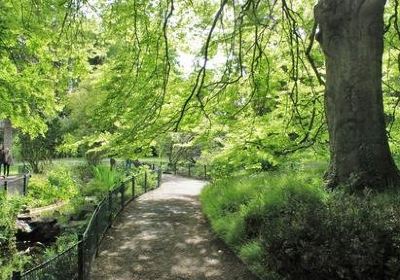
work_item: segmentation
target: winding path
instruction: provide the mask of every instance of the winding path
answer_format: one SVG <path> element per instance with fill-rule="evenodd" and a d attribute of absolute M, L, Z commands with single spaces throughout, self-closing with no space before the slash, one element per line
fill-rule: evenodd
<path fill-rule="evenodd" d="M 100 247 L 99 257 L 95 260 L 91 276 L 92 280 L 206 280 L 257 280 L 227 247 L 216 238 L 210 230 L 201 212 L 198 196 L 205 182 L 171 175 L 164 175 L 161 187 L 142 196 L 128 206 L 117 220 Z"/>

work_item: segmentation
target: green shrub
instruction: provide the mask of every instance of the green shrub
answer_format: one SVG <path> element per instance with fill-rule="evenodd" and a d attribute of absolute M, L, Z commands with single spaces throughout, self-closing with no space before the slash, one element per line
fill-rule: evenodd
<path fill-rule="evenodd" d="M 53 258 L 58 255 L 65 251 L 78 242 L 78 236 L 79 235 L 71 233 L 73 234 L 67 234 L 59 236 L 54 244 L 50 247 L 46 248 L 46 249 L 39 263 L 40 263 L 46 260 Z"/>
<path fill-rule="evenodd" d="M 56 201 L 55 195 L 56 197 L 56 189 L 50 186 L 46 176 L 37 174 L 39 175 L 33 175 L 29 181 L 28 190 L 28 194 L 29 204 L 34 207 L 37 206 L 42 206 L 51 204 Z"/>
<path fill-rule="evenodd" d="M 330 192 L 324 190 L 320 180 L 311 172 L 309 176 L 294 174 L 288 176 L 281 174 L 260 175 L 252 178 L 234 178 L 216 182 L 204 189 L 201 198 L 204 212 L 210 220 L 213 228 L 229 245 L 233 247 L 254 272 L 266 279 L 398 279 L 400 272 L 400 193 L 395 192 L 389 193 L 374 194 L 367 192 L 361 195 L 351 195 L 341 190 Z"/>
<path fill-rule="evenodd" d="M 93 178 L 89 182 L 84 190 L 84 194 L 90 196 L 97 196 L 102 197 L 119 182 L 124 178 L 122 173 L 115 170 L 111 170 L 108 166 L 98 165 L 100 166 L 93 166 L 92 169 Z"/>
<path fill-rule="evenodd" d="M 74 179 L 78 182 L 78 185 L 85 185 L 94 177 L 93 170 L 93 166 L 88 164 L 78 164 L 71 167 L 72 169 Z"/>
<path fill-rule="evenodd" d="M 46 172 L 46 174 L 42 175 L 33 175 L 29 182 L 28 189 L 28 194 L 27 198 L 29 202 L 30 206 L 34 207 L 48 205 L 54 203 L 58 201 L 67 201 L 75 197 L 79 194 L 79 189 L 77 185 L 72 176 L 72 171 L 68 168 L 64 166 L 56 166 L 52 169 Z"/>
<path fill-rule="evenodd" d="M 244 173 L 245 174 L 264 171 L 269 170 L 274 170 L 278 166 L 278 162 L 276 157 L 271 153 L 265 151 L 254 146 L 250 146 L 246 147 L 231 147 L 227 148 L 212 159 L 210 166 L 211 176 L 214 178 L 220 178 L 229 177 L 233 175 L 231 174 Z"/>
<path fill-rule="evenodd" d="M 15 254 L 9 256 L 5 258 L 0 258 L 0 280 L 10 280 L 12 276 L 13 271 L 21 271 L 26 264 L 30 261 L 31 261 L 31 257 L 24 255 L 20 255 L 15 253 Z"/>
<path fill-rule="evenodd" d="M 16 223 L 16 218 L 19 211 L 24 202 L 24 198 L 16 196 L 14 197 L 6 197 L 4 193 L 0 193 L 0 263 L 0 280 L 10 279 L 12 271 L 17 270 L 23 266 L 23 264 L 27 262 L 27 258 L 18 254 L 17 253 L 15 245 Z"/>
<path fill-rule="evenodd" d="M 53 188 L 57 190 L 58 195 L 60 199 L 68 200 L 74 197 L 79 193 L 79 189 L 76 183 L 73 178 L 71 168 L 64 166 L 58 166 L 53 169 L 47 174 L 49 183 Z"/>
<path fill-rule="evenodd" d="M 240 247 L 239 255 L 245 262 L 249 264 L 252 271 L 254 271 L 257 275 L 261 275 L 263 274 L 265 269 L 263 266 L 263 259 L 265 258 L 265 254 L 264 250 L 263 245 L 259 240 L 255 240 L 247 243 L 244 243 L 244 245 Z"/>
<path fill-rule="evenodd" d="M 22 205 L 23 201 L 22 197 L 8 197 L 3 194 L 5 193 L 0 193 L 0 210 L 1 208 L 0 215 L 0 247 L 4 252 L 8 248 L 10 249 L 9 245 L 11 246 L 16 232 L 16 228 L 15 223 L 17 215 Z"/>
<path fill-rule="evenodd" d="M 153 172 L 147 165 L 143 165 L 135 168 L 133 168 L 132 175 L 134 175 L 136 179 L 136 189 L 137 189 L 136 193 L 139 194 L 144 191 L 145 179 L 145 172 L 147 175 L 147 190 L 154 189 L 157 185 L 157 172 Z"/>

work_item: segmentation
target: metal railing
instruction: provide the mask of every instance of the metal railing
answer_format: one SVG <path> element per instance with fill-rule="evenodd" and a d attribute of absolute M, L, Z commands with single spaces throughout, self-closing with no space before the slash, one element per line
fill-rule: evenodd
<path fill-rule="evenodd" d="M 27 174 L 19 175 L 14 178 L 4 178 L 0 179 L 0 190 L 4 191 L 6 195 L 20 195 L 25 196 L 27 193 L 28 189 L 29 179 L 31 176 L 28 172 Z"/>
<path fill-rule="evenodd" d="M 134 176 L 130 176 L 111 190 L 108 193 L 97 206 L 90 219 L 84 233 L 79 236 L 79 240 L 65 251 L 51 259 L 25 272 L 13 272 L 12 280 L 70 280 L 74 279 L 83 280 L 88 280 L 93 261 L 97 255 L 99 247 L 107 231 L 111 226 L 115 219 L 128 203 L 144 193 L 160 186 L 162 171 L 155 168 L 149 172 L 146 170 L 140 174 Z"/>
<path fill-rule="evenodd" d="M 185 162 L 187 163 L 180 163 L 168 164 L 164 169 L 165 173 L 170 173 L 176 175 L 186 176 L 201 179 L 209 179 L 210 175 L 208 170 L 207 165 L 203 164 L 195 163 L 189 163 Z"/>

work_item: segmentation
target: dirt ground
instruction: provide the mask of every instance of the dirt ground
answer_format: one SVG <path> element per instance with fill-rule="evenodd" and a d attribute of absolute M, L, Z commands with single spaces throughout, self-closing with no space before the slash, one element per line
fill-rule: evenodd
<path fill-rule="evenodd" d="M 184 280 L 188 279 L 199 280 L 207 279 L 212 280 L 257 280 L 227 247 L 214 236 L 201 212 L 198 196 L 205 182 L 171 175 L 164 175 L 161 187 L 140 197 L 137 201 L 132 202 L 123 212 L 105 238 L 100 249 L 99 257 L 95 260 L 90 279 L 97 280 Z"/>

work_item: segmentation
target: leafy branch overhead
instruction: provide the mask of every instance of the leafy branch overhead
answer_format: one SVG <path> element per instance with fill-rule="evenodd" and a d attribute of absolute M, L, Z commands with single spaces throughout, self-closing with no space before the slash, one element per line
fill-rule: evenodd
<path fill-rule="evenodd" d="M 14 126 L 33 136 L 45 133 L 47 124 L 55 118 L 61 118 L 64 141 L 58 151 L 122 156 L 146 153 L 155 147 L 163 146 L 172 133 L 182 133 L 193 136 L 196 144 L 202 147 L 204 154 L 215 155 L 246 149 L 267 153 L 276 159 L 304 149 L 326 150 L 333 141 L 329 137 L 329 122 L 325 116 L 328 102 L 324 91 L 332 85 L 326 63 L 327 52 L 317 44 L 323 36 L 321 18 L 314 15 L 314 1 L 282 0 L 262 1 L 256 0 L 189 1 L 185 0 L 140 0 L 112 1 L 48 0 L 36 1 L 2 1 L 0 27 L 0 94 L 3 101 L 0 106 L 0 118 L 10 118 Z M 385 49 L 382 56 L 382 85 L 386 124 L 392 150 L 396 152 L 400 148 L 397 138 L 399 93 L 399 55 L 398 0 L 388 2 L 382 14 Z M 321 1 L 316 6 L 331 9 L 334 1 Z M 350 76 L 345 81 L 357 78 Z M 365 4 L 357 0 L 360 7 Z"/>

